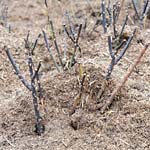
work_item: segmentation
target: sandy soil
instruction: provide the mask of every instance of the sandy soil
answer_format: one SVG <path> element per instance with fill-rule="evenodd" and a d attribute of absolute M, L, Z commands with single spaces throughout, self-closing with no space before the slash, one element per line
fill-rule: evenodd
<path fill-rule="evenodd" d="M 63 54 L 65 40 L 62 31 L 62 25 L 64 22 L 64 13 L 66 9 L 71 15 L 75 24 L 84 23 L 87 17 L 87 29 L 82 31 L 79 41 L 82 50 L 81 57 L 76 60 L 82 64 L 84 72 L 89 76 L 90 82 L 97 81 L 90 90 L 89 86 L 83 90 L 83 98 L 82 96 L 83 105 L 77 107 L 75 113 L 70 116 L 69 111 L 75 99 L 79 92 L 79 85 L 78 81 L 79 73 L 79 64 L 75 65 L 72 70 L 58 72 L 54 66 L 45 47 L 43 37 L 41 37 L 38 44 L 33 57 L 35 64 L 42 60 L 42 67 L 40 70 L 40 79 L 43 90 L 46 111 L 41 110 L 46 130 L 41 136 L 37 136 L 34 130 L 35 120 L 31 92 L 25 88 L 16 75 L 4 51 L 4 46 L 7 46 L 11 51 L 24 76 L 29 80 L 29 76 L 27 62 L 27 51 L 24 46 L 24 40 L 29 30 L 30 32 L 30 38 L 32 42 L 43 29 L 47 31 L 47 22 L 46 9 L 43 1 L 37 0 L 20 1 L 18 0 L 2 0 L 0 8 L 1 12 L 6 5 L 8 8 L 8 19 L 6 25 L 1 20 L 0 31 L 0 150 L 80 150 L 145 150 L 150 150 L 150 62 L 149 48 L 142 60 L 129 79 L 125 86 L 116 97 L 111 107 L 102 115 L 99 110 L 95 111 L 91 111 L 87 109 L 90 104 L 95 103 L 95 99 L 88 99 L 90 103 L 86 102 L 89 92 L 92 88 L 94 94 L 97 93 L 97 88 L 101 88 L 104 81 L 104 77 L 107 71 L 107 67 L 110 62 L 110 58 L 107 47 L 107 35 L 104 35 L 102 26 L 98 25 L 95 32 L 92 28 L 95 22 L 96 17 L 92 16 L 92 9 L 98 14 L 101 4 L 97 1 L 92 1 L 91 6 L 85 1 L 81 2 L 68 0 L 55 1 L 55 0 L 48 1 L 49 8 L 48 12 L 50 17 L 53 21 L 57 37 L 58 44 Z M 124 57 L 115 68 L 112 74 L 112 78 L 108 86 L 102 99 L 105 102 L 124 75 L 128 68 L 136 58 L 139 52 L 144 47 L 137 41 L 141 40 L 144 44 L 150 42 L 150 20 L 146 19 L 145 27 L 140 27 L 139 23 L 133 23 L 132 20 L 134 12 L 131 6 L 130 11 L 131 18 L 126 31 L 129 35 L 135 27 L 137 31 L 132 43 Z M 118 30 L 120 29 L 129 3 L 125 2 L 118 25 Z M 72 49 L 71 42 L 67 39 L 68 54 Z M 55 50 L 52 48 L 54 56 L 56 56 Z M 9 32 L 10 25 L 10 34 Z"/>

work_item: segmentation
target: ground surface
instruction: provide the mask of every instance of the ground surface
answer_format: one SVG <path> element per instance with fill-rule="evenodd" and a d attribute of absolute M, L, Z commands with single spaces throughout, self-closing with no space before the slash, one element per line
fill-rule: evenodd
<path fill-rule="evenodd" d="M 45 121 L 46 131 L 42 136 L 37 136 L 34 132 L 34 127 L 35 121 L 31 93 L 24 87 L 15 74 L 13 69 L 3 49 L 5 45 L 10 49 L 21 70 L 28 80 L 29 79 L 27 64 L 27 52 L 24 47 L 24 39 L 30 29 L 31 35 L 31 40 L 34 41 L 38 34 L 42 32 L 42 29 L 46 29 L 47 20 L 44 2 L 39 0 L 30 0 L 26 1 L 12 0 L 1 0 L 1 7 L 8 6 L 8 21 L 6 25 L 0 25 L 0 150 L 62 150 L 98 150 L 102 149 L 111 150 L 150 150 L 150 54 L 149 56 L 150 49 L 148 49 L 140 64 L 135 70 L 122 90 L 115 99 L 116 100 L 111 107 L 106 113 L 102 114 L 98 111 L 89 111 L 83 107 L 79 107 L 74 115 L 70 116 L 68 114 L 69 110 L 74 99 L 77 95 L 79 91 L 78 79 L 78 65 L 75 65 L 71 71 L 57 72 L 50 59 L 42 38 L 40 40 L 35 52 L 34 61 L 42 60 L 42 67 L 40 71 L 41 75 L 41 82 L 44 94 L 46 112 L 42 112 Z M 72 15 L 76 14 L 78 18 L 74 18 L 76 23 L 84 23 L 86 17 L 88 24 L 87 30 L 82 32 L 79 41 L 82 51 L 81 57 L 78 61 L 82 63 L 84 71 L 90 76 L 91 81 L 97 80 L 97 86 L 101 87 L 103 82 L 103 78 L 106 73 L 107 67 L 110 62 L 110 58 L 107 49 L 107 39 L 103 32 L 103 29 L 101 25 L 96 28 L 96 31 L 92 31 L 95 18 L 91 16 L 91 9 L 86 0 L 82 2 L 69 0 L 59 1 L 48 1 L 49 7 L 49 17 L 53 20 L 55 28 L 57 32 L 57 40 L 63 52 L 64 36 L 61 32 L 64 21 L 63 15 L 66 9 Z M 130 20 L 127 32 L 131 31 L 137 27 L 137 32 L 131 45 L 124 57 L 115 68 L 112 75 L 112 80 L 107 90 L 104 100 L 106 100 L 116 85 L 122 78 L 128 67 L 134 60 L 143 46 L 136 41 L 141 40 L 146 44 L 150 39 L 150 22 L 148 19 L 144 28 L 140 28 L 138 24 L 132 24 L 132 21 Z M 95 0 L 91 5 L 94 11 L 98 12 L 101 4 Z M 122 25 L 122 21 L 125 15 L 127 3 L 126 2 L 118 24 Z M 76 130 L 69 124 L 75 119 L 78 121 Z M 7 32 L 9 24 L 11 27 L 11 33 Z M 70 49 L 70 40 L 68 40 L 68 49 Z M 86 92 L 83 98 L 87 98 Z M 133 11 L 131 9 L 131 20 Z"/>

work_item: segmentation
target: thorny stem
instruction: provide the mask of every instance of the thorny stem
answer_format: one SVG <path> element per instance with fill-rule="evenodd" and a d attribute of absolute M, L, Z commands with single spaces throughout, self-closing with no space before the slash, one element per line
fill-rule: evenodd
<path fill-rule="evenodd" d="M 101 112 L 104 113 L 107 108 L 111 105 L 114 99 L 114 98 L 116 95 L 121 89 L 125 84 L 132 73 L 134 69 L 138 64 L 148 48 L 150 44 L 147 44 L 141 51 L 139 54 L 139 55 L 133 64 L 128 68 L 127 72 L 123 78 L 122 82 L 118 84 L 118 85 L 114 90 L 109 98 L 106 102 L 106 104 L 102 107 Z"/>

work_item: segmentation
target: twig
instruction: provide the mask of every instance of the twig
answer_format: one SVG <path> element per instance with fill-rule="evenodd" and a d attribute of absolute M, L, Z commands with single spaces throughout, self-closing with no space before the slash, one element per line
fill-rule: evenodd
<path fill-rule="evenodd" d="M 112 7 L 108 6 L 110 7 L 106 8 L 107 12 L 108 12 L 110 25 L 112 25 L 113 21 L 113 18 Z"/>
<path fill-rule="evenodd" d="M 114 59 L 114 54 L 112 50 L 112 37 L 110 36 L 108 36 L 108 40 L 109 52 L 112 59 Z"/>
<path fill-rule="evenodd" d="M 146 15 L 149 2 L 149 0 L 145 0 L 144 3 L 143 9 L 141 13 L 138 12 L 136 5 L 134 0 L 132 0 L 132 3 L 136 14 L 139 21 L 140 20 L 142 23 L 144 20 Z"/>
<path fill-rule="evenodd" d="M 114 99 L 114 98 L 116 95 L 121 89 L 125 84 L 132 73 L 134 69 L 138 64 L 148 48 L 150 44 L 147 44 L 141 51 L 139 54 L 139 55 L 135 61 L 129 68 L 127 71 L 127 72 L 124 77 L 121 83 L 120 82 L 116 88 L 115 88 L 110 97 L 106 102 L 106 104 L 102 107 L 101 112 L 104 113 L 107 108 L 111 105 Z"/>
<path fill-rule="evenodd" d="M 135 29 L 132 34 L 128 40 L 125 46 L 117 57 L 116 58 L 117 51 L 115 52 L 112 51 L 112 37 L 110 36 L 108 36 L 108 41 L 109 53 L 111 57 L 111 61 L 108 67 L 107 73 L 105 77 L 104 84 L 103 82 L 102 87 L 98 94 L 98 98 L 100 98 L 103 94 L 106 88 L 107 84 L 106 84 L 108 80 L 109 80 L 115 65 L 117 65 L 117 63 L 121 60 L 128 48 L 131 43 L 132 40 L 136 31 Z M 95 107 L 98 108 L 103 105 L 99 104 L 99 105 Z M 121 44 L 122 44 L 125 42 L 123 41 Z"/>
<path fill-rule="evenodd" d="M 80 35 L 82 27 L 82 24 L 80 24 L 79 27 L 78 32 L 76 37 L 70 35 L 66 27 L 66 25 L 64 25 L 64 29 L 67 35 L 73 43 L 74 45 L 74 49 L 70 62 L 70 66 L 69 64 L 70 68 L 72 67 L 74 62 L 77 49 L 77 47 L 80 53 L 81 51 L 81 49 L 78 42 L 79 40 Z"/>
<path fill-rule="evenodd" d="M 141 17 L 142 21 L 144 19 L 146 12 L 148 6 L 149 0 L 147 0 L 145 3 Z"/>
<path fill-rule="evenodd" d="M 56 39 L 55 33 L 54 30 L 53 22 L 51 21 L 49 21 L 52 32 L 53 39 L 55 46 L 58 56 L 60 63 L 63 69 L 64 66 L 61 56 L 58 46 Z"/>
<path fill-rule="evenodd" d="M 116 25 L 117 20 L 116 19 L 116 5 L 113 5 L 113 16 L 112 14 L 113 18 L 113 26 L 114 38 L 118 37 L 117 36 Z"/>
<path fill-rule="evenodd" d="M 38 72 L 36 76 L 38 88 L 37 91 L 39 92 L 39 96 L 38 96 L 41 102 L 42 100 L 43 102 L 43 97 L 41 84 L 39 76 Z"/>
<path fill-rule="evenodd" d="M 63 38 L 64 50 L 64 59 L 66 62 L 67 56 L 67 43 L 66 36 L 67 38 L 66 32 L 64 26 L 63 29 L 63 36 L 64 34 Z"/>
<path fill-rule="evenodd" d="M 70 63 L 70 69 L 72 67 L 75 56 L 78 45 L 79 45 L 78 42 L 80 35 L 82 27 L 82 24 L 80 24 L 77 36 L 74 42 L 74 50 Z"/>
<path fill-rule="evenodd" d="M 105 34 L 107 32 L 106 21 L 106 13 L 105 15 L 106 11 L 105 4 L 105 0 L 102 0 L 101 6 L 102 8 L 102 21 L 104 32 Z"/>
<path fill-rule="evenodd" d="M 116 58 L 115 53 L 112 52 L 112 44 L 111 46 L 112 42 L 111 38 L 109 35 L 108 38 L 109 51 L 111 58 L 111 62 L 108 68 L 108 71 L 105 77 L 106 80 L 109 80 L 111 74 L 115 65 L 120 61 L 129 47 L 134 36 L 136 31 L 136 29 L 135 29 L 132 34 L 129 38 L 125 46 L 121 51 L 120 53 Z"/>
<path fill-rule="evenodd" d="M 8 48 L 5 48 L 6 53 L 15 71 L 17 75 L 26 88 L 30 90 L 31 91 L 32 91 L 32 87 L 26 80 L 22 75 L 19 68 L 14 59 L 11 53 Z"/>
<path fill-rule="evenodd" d="M 66 10 L 65 15 L 66 16 L 69 26 L 70 32 L 74 40 L 75 40 L 75 32 L 73 24 L 71 20 L 68 12 Z"/>
<path fill-rule="evenodd" d="M 112 26 L 113 25 L 114 38 L 118 37 L 117 36 L 117 34 L 116 25 L 121 11 L 121 7 L 117 1 L 113 6 L 112 16 L 113 20 L 112 24 L 113 22 Z"/>
<path fill-rule="evenodd" d="M 57 63 L 54 58 L 51 52 L 50 48 L 46 34 L 44 30 L 42 31 L 43 33 L 46 46 L 47 49 L 54 64 L 58 72 L 60 72 L 60 70 Z"/>
<path fill-rule="evenodd" d="M 126 39 L 123 39 L 115 48 L 114 46 L 115 53 L 114 51 L 115 55 L 116 55 L 121 47 L 126 44 Z"/>
<path fill-rule="evenodd" d="M 32 55 L 30 49 L 31 51 L 30 47 L 31 48 L 29 44 L 28 37 L 29 39 L 29 32 L 26 39 L 25 47 L 28 48 L 29 52 L 28 50 L 28 62 L 29 70 L 31 81 L 30 85 L 21 74 L 19 69 L 13 58 L 13 57 L 8 48 L 5 48 L 6 53 L 15 71 L 19 78 L 26 88 L 30 90 L 32 93 L 34 109 L 35 113 L 36 121 L 36 126 L 35 124 L 36 129 L 36 133 L 39 135 L 44 132 L 45 128 L 45 127 L 42 123 L 42 117 L 40 116 L 40 112 L 38 106 L 38 101 L 37 92 L 35 86 L 35 80 L 38 76 L 38 73 L 41 65 L 40 62 L 37 69 L 34 73 L 33 65 L 34 67 L 32 60 Z"/>
<path fill-rule="evenodd" d="M 31 89 L 33 100 L 34 109 L 36 121 L 35 130 L 38 135 L 42 135 L 40 134 L 43 133 L 45 129 L 45 127 L 42 123 L 42 116 L 41 118 L 40 113 L 38 103 L 37 91 L 35 85 L 35 79 L 39 80 L 38 81 L 38 86 L 40 86 L 40 85 L 38 73 L 41 66 L 41 64 L 40 62 L 36 71 L 34 71 L 34 65 L 32 59 L 32 53 L 36 46 L 38 41 L 38 40 L 37 38 L 34 44 L 33 49 L 31 43 L 29 41 L 29 31 L 25 40 L 25 47 L 28 51 L 28 64 L 29 70 L 31 81 Z M 41 35 L 38 36 L 38 37 L 39 38 Z M 42 87 L 38 87 L 40 88 Z"/>
<path fill-rule="evenodd" d="M 128 15 L 126 15 L 126 17 L 121 30 L 119 37 L 119 40 L 121 38 L 126 25 L 127 25 L 128 17 Z"/>
<path fill-rule="evenodd" d="M 39 70 L 41 66 L 40 62 L 36 71 L 34 71 L 34 64 L 32 60 L 32 49 L 33 51 L 31 43 L 29 41 L 29 31 L 25 40 L 25 47 L 28 51 L 28 64 L 29 70 L 31 81 L 30 86 L 31 84 L 31 89 L 30 91 L 32 92 L 33 102 L 35 115 L 36 121 L 35 130 L 38 135 L 42 135 L 40 134 L 43 133 L 45 129 L 45 127 L 42 123 L 42 116 L 41 118 L 39 109 L 38 105 L 38 101 L 37 92 L 35 85 L 35 79 L 37 79 Z M 37 43 L 37 40 L 36 40 L 33 48 L 35 48 Z"/>
<path fill-rule="evenodd" d="M 75 40 L 69 33 L 67 29 L 66 25 L 64 25 L 64 29 L 67 35 L 74 44 L 75 46 Z M 80 52 L 81 52 L 81 49 L 78 43 L 76 43 L 76 45 Z"/>
<path fill-rule="evenodd" d="M 43 99 L 42 89 L 40 80 L 39 75 L 39 71 L 41 67 L 41 62 L 39 62 L 39 63 L 36 70 L 35 71 L 32 77 L 32 80 L 36 80 L 35 79 L 37 80 L 37 84 L 38 86 L 37 90 L 39 93 L 39 95 L 38 95 L 40 102 L 42 98 Z"/>
<path fill-rule="evenodd" d="M 123 7 L 125 0 L 121 0 L 120 13 L 118 17 L 119 20 L 120 16 L 122 16 L 122 11 L 121 11 Z"/>
<path fill-rule="evenodd" d="M 130 45 L 133 38 L 135 34 L 136 30 L 137 29 L 135 29 L 132 34 L 129 38 L 125 46 L 120 53 L 120 55 L 116 58 L 115 63 L 116 65 L 124 55 L 129 46 Z"/>
<path fill-rule="evenodd" d="M 32 78 L 33 82 L 35 79 L 35 77 L 36 79 L 39 72 L 41 66 L 41 62 L 39 62 L 38 66 L 34 74 L 33 74 Z"/>
<path fill-rule="evenodd" d="M 115 22 L 117 23 L 121 10 L 122 6 L 120 6 L 118 2 L 117 2 L 115 6 L 116 7 L 115 10 Z M 121 5 L 122 5 L 122 4 L 121 3 Z"/>
<path fill-rule="evenodd" d="M 26 49 L 30 49 L 29 36 L 30 32 L 29 30 L 26 38 L 25 40 L 24 38 L 25 43 L 25 47 Z"/>
<path fill-rule="evenodd" d="M 32 56 L 34 53 L 34 51 L 37 45 L 39 38 L 41 37 L 41 33 L 40 33 L 35 41 L 32 49 L 31 52 Z"/>
<path fill-rule="evenodd" d="M 108 71 L 105 78 L 107 80 L 109 80 L 111 73 L 115 64 L 115 55 L 112 50 L 112 37 L 110 36 L 108 36 L 108 43 L 109 49 L 109 53 L 111 57 L 111 62 L 108 68 Z"/>
<path fill-rule="evenodd" d="M 24 38 L 25 44 L 25 48 L 28 50 L 30 50 L 32 55 L 34 54 L 34 51 L 37 45 L 38 41 L 41 36 L 41 33 L 38 35 L 34 43 L 33 44 L 30 42 L 29 41 L 30 32 L 29 30 L 26 38 L 25 40 Z"/>
<path fill-rule="evenodd" d="M 136 5 L 134 0 L 132 0 L 132 3 L 136 14 L 139 20 L 140 20 L 140 17 L 138 12 L 137 9 Z"/>
<path fill-rule="evenodd" d="M 31 80 L 32 92 L 33 101 L 34 109 L 36 120 L 36 124 L 35 126 L 36 130 L 35 130 L 38 135 L 42 135 L 40 134 L 43 133 L 45 129 L 44 125 L 42 123 L 42 118 L 40 114 L 38 103 L 37 92 L 35 86 L 35 79 L 37 75 L 41 65 L 39 63 L 38 68 L 35 72 L 34 74 L 33 71 L 33 65 L 32 58 L 30 53 L 29 51 L 28 63 L 30 75 Z"/>
<path fill-rule="evenodd" d="M 45 5 L 48 9 L 48 5 L 47 0 L 45 0 Z"/>

